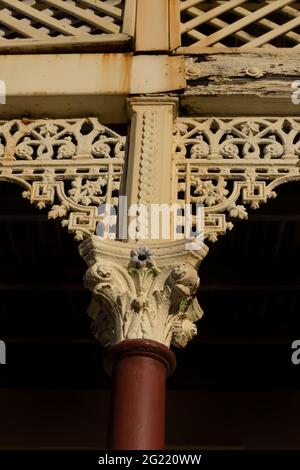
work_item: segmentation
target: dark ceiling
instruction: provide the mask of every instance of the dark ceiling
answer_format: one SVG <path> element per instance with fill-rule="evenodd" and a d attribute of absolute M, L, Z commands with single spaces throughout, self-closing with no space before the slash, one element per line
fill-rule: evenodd
<path fill-rule="evenodd" d="M 282 186 L 278 192 L 278 197 L 257 211 L 251 211 L 249 221 L 236 223 L 235 228 L 216 243 L 210 245 L 210 252 L 200 269 L 201 285 L 199 292 L 199 301 L 205 312 L 204 318 L 198 323 L 199 335 L 185 350 L 177 351 L 178 367 L 168 386 L 172 389 L 300 389 L 300 368 L 291 363 L 291 342 L 300 337 L 300 203 L 300 184 L 293 183 Z M 85 266 L 77 251 L 76 242 L 58 222 L 47 221 L 46 211 L 39 211 L 21 197 L 22 189 L 7 183 L 0 186 L 0 339 L 7 341 L 7 365 L 1 367 L 0 386 L 12 388 L 86 388 L 107 389 L 111 382 L 102 370 L 101 362 L 102 350 L 90 333 L 90 320 L 85 312 L 91 295 L 83 288 L 82 282 Z"/>

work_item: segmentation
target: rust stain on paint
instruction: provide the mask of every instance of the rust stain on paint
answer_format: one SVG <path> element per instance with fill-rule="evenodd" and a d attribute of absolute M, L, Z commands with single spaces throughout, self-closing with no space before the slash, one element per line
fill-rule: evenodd
<path fill-rule="evenodd" d="M 127 54 L 121 54 L 105 53 L 100 55 L 99 56 L 100 73 L 100 77 L 101 88 L 103 91 L 103 87 L 107 87 L 106 92 L 109 93 L 119 93 L 117 94 L 129 93 L 130 88 L 131 84 L 131 74 L 133 58 L 133 55 L 129 53 Z"/>

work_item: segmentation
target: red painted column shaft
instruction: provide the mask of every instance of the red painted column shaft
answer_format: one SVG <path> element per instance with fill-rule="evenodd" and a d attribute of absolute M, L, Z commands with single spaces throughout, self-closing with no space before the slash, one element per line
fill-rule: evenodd
<path fill-rule="evenodd" d="M 176 360 L 172 351 L 160 343 L 150 340 L 126 340 L 111 348 L 106 354 L 104 360 L 105 369 L 112 375 L 113 384 L 112 388 L 110 418 L 108 437 L 108 448 L 112 450 L 150 450 L 155 449 L 159 450 L 164 448 L 165 420 L 165 400 L 166 378 L 172 373 L 176 366 Z"/>

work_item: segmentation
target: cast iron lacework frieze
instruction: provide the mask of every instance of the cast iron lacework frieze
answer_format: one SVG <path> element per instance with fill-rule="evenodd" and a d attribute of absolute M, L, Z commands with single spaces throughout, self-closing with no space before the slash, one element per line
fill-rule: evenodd
<path fill-rule="evenodd" d="M 205 212 L 205 238 L 215 242 L 220 234 L 224 234 L 233 227 L 232 221 L 236 218 L 244 219 L 248 216 L 246 206 L 249 205 L 253 209 L 258 209 L 261 204 L 276 196 L 275 187 L 286 182 L 300 179 L 299 167 L 300 145 L 300 118 L 178 118 L 174 124 L 173 151 L 173 165 L 174 197 L 179 205 L 190 204 L 203 204 Z"/>
<path fill-rule="evenodd" d="M 100 219 L 98 208 L 99 204 L 107 203 L 117 206 L 121 178 L 123 170 L 126 137 L 101 124 L 95 117 L 86 119 L 48 120 L 29 121 L 25 120 L 0 121 L 0 180 L 18 183 L 24 187 L 23 196 L 40 209 L 50 205 L 49 218 L 62 218 L 62 226 L 67 226 L 70 232 L 74 232 L 76 240 L 82 240 L 86 235 L 95 233 L 97 224 Z"/>

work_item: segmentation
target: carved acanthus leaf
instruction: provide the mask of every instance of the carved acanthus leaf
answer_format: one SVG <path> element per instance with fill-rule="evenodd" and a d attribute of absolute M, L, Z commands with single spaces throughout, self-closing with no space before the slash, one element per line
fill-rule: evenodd
<path fill-rule="evenodd" d="M 151 339 L 162 343 L 169 347 L 171 343 L 179 347 L 184 347 L 197 333 L 197 329 L 194 323 L 201 317 L 203 313 L 195 297 L 199 284 L 197 270 L 189 261 L 188 253 L 172 255 L 174 248 L 169 248 L 170 256 L 159 257 L 160 251 L 159 244 L 150 249 L 139 244 L 133 249 L 120 242 L 117 247 L 111 242 L 105 245 L 103 241 L 94 238 L 80 246 L 81 254 L 89 261 L 90 267 L 85 276 L 85 285 L 93 293 L 93 299 L 89 311 L 94 321 L 93 326 L 95 335 L 103 345 L 112 345 L 126 339 Z M 204 247 L 202 252 L 191 255 L 196 257 L 196 267 L 208 251 Z M 119 257 L 113 255 L 118 251 Z"/>

